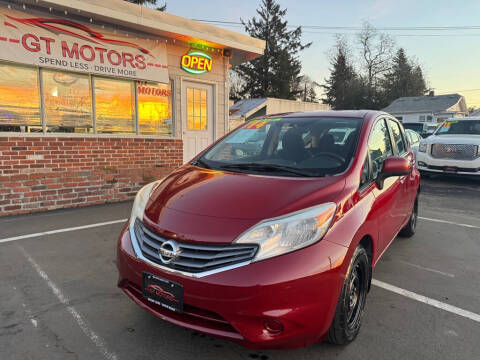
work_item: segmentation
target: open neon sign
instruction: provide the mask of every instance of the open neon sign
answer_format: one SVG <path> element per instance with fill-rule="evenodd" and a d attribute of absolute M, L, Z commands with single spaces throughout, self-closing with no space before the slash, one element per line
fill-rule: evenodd
<path fill-rule="evenodd" d="M 208 55 L 202 52 L 196 51 L 183 55 L 181 59 L 181 63 L 182 69 L 191 74 L 196 74 L 196 75 L 205 73 L 211 71 L 213 62 L 212 58 Z"/>

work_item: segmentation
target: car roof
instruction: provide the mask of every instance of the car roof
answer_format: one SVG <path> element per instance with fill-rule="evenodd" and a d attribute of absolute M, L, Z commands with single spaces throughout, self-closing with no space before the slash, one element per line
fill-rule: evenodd
<path fill-rule="evenodd" d="M 476 116 L 478 117 L 466 117 L 450 118 L 449 118 L 444 121 L 460 121 L 467 120 L 465 121 L 478 120 L 476 121 L 480 120 L 480 117 Z"/>
<path fill-rule="evenodd" d="M 406 128 L 405 127 L 405 132 L 409 132 L 414 133 L 418 135 L 421 135 L 419 133 L 412 129 Z"/>
<path fill-rule="evenodd" d="M 295 112 L 283 113 L 271 114 L 258 117 L 251 120 L 266 118 L 278 117 L 287 118 L 295 118 L 318 117 L 328 117 L 361 118 L 367 122 L 371 122 L 375 120 L 378 116 L 382 115 L 389 116 L 393 118 L 393 116 L 387 113 L 382 111 L 366 110 L 331 110 L 325 111 L 315 111 Z"/>
<path fill-rule="evenodd" d="M 379 114 L 383 113 L 379 111 L 365 110 L 323 110 L 318 111 L 312 111 L 298 112 L 286 113 L 282 115 L 285 117 L 342 117 L 359 117 L 363 118 L 369 115 Z"/>

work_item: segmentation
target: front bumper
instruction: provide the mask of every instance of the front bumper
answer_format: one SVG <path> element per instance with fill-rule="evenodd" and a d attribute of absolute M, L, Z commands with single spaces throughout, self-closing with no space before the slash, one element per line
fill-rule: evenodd
<path fill-rule="evenodd" d="M 449 174 L 470 175 L 480 175 L 480 158 L 473 160 L 462 160 L 440 159 L 432 157 L 430 154 L 426 153 L 418 152 L 417 155 L 417 166 L 419 170 L 424 172 L 439 173 Z"/>
<path fill-rule="evenodd" d="M 117 263 L 119 274 L 118 286 L 137 304 L 159 318 L 190 329 L 233 340 L 251 348 L 289 348 L 307 345 L 322 340 L 326 336 L 333 318 L 345 271 L 345 266 L 348 249 L 325 239 L 309 247 L 292 253 L 198 278 L 165 270 L 155 264 L 143 261 L 135 255 L 129 230 L 127 223 L 119 237 L 117 253 Z M 182 284 L 184 289 L 184 313 L 175 313 L 147 301 L 143 298 L 141 288 L 143 271 Z M 283 331 L 278 334 L 273 334 L 265 329 L 264 322 L 273 319 L 283 324 Z"/>

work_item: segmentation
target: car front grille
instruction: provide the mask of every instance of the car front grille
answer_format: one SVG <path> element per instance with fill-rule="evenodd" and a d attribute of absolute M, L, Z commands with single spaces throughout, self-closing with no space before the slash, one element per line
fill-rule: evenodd
<path fill-rule="evenodd" d="M 474 160 L 479 155 L 478 150 L 476 145 L 460 144 L 433 144 L 431 149 L 431 153 L 432 157 L 442 159 L 465 160 Z"/>
<path fill-rule="evenodd" d="M 190 273 L 199 273 L 213 270 L 245 262 L 252 260 L 258 249 L 258 245 L 225 245 L 203 244 L 197 244 L 182 242 L 160 236 L 145 226 L 142 221 L 136 219 L 134 226 L 134 232 L 143 255 L 147 259 L 162 266 L 172 269 Z M 160 253 L 160 247 L 167 241 L 174 241 L 180 252 L 177 258 L 168 263 L 163 263 Z"/>

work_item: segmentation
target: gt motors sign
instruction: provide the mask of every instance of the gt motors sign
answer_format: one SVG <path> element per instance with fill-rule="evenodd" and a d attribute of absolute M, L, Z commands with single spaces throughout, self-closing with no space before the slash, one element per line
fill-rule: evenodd
<path fill-rule="evenodd" d="M 73 71 L 120 77 L 124 77 L 165 83 L 169 83 L 167 60 L 166 45 L 155 41 L 143 40 L 134 40 L 130 37 L 119 36 L 103 29 L 99 29 L 66 19 L 56 18 L 47 18 L 10 10 L 0 10 L 0 59 L 14 62 Z"/>

